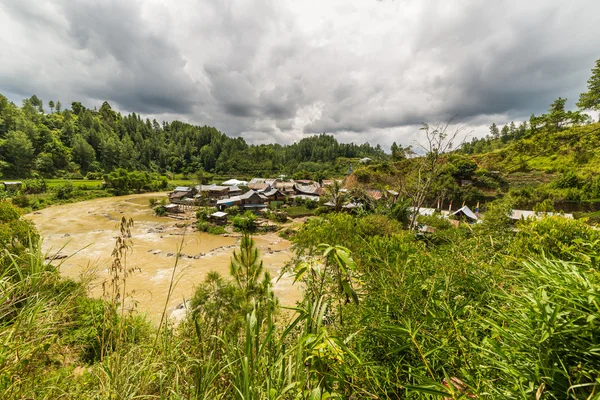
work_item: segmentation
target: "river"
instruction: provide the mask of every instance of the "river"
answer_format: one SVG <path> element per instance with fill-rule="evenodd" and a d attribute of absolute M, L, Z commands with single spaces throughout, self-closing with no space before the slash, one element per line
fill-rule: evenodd
<path fill-rule="evenodd" d="M 97 297 L 102 297 L 102 282 L 107 281 L 112 251 L 119 232 L 119 222 L 123 216 L 134 220 L 131 240 L 132 248 L 127 257 L 127 267 L 134 269 L 127 282 L 128 304 L 155 321 L 160 320 L 166 301 L 176 259 L 174 255 L 180 245 L 182 255 L 177 266 L 175 285 L 166 309 L 169 315 L 193 295 L 195 287 L 202 282 L 208 271 L 216 271 L 225 277 L 229 277 L 229 266 L 232 253 L 239 245 L 239 235 L 232 237 L 211 235 L 207 233 L 197 232 L 180 221 L 167 217 L 156 217 L 148 205 L 149 199 L 165 197 L 165 193 L 146 194 L 104 198 L 70 204 L 54 206 L 27 215 L 35 224 L 43 239 L 43 251 L 50 257 L 58 253 L 69 257 L 53 263 L 60 266 L 60 275 L 77 280 L 89 281 L 90 295 Z M 282 267 L 292 258 L 291 243 L 281 238 L 275 232 L 254 237 L 266 270 L 271 273 L 275 293 L 283 305 L 293 305 L 300 297 L 300 289 L 292 284 L 293 278 L 285 276 L 278 280 Z"/>

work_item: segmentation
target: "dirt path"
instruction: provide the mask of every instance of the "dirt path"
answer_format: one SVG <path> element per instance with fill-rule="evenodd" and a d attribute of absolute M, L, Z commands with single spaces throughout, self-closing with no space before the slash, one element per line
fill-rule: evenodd
<path fill-rule="evenodd" d="M 133 218 L 135 224 L 132 231 L 133 248 L 127 259 L 128 267 L 140 270 L 133 273 L 127 283 L 132 301 L 137 303 L 137 309 L 155 321 L 159 320 L 164 306 L 175 262 L 175 254 L 179 246 L 183 245 L 182 252 L 176 271 L 177 282 L 167 309 L 172 310 L 192 296 L 195 286 L 202 281 L 207 272 L 216 271 L 228 277 L 231 253 L 239 244 L 239 238 L 209 235 L 184 228 L 181 222 L 165 217 L 155 217 L 148 205 L 149 198 L 162 198 L 166 193 L 155 193 L 100 199 L 51 207 L 26 216 L 35 223 L 44 240 L 43 249 L 50 257 L 59 252 L 70 257 L 62 260 L 60 271 L 63 276 L 79 279 L 82 275 L 92 273 L 96 276 L 90 288 L 92 296 L 102 296 L 101 283 L 106 280 L 121 217 Z M 274 290 L 283 305 L 293 305 L 300 296 L 299 289 L 292 285 L 292 279 L 286 276 L 276 282 L 282 267 L 291 259 L 290 242 L 272 233 L 255 237 L 266 270 L 270 271 L 274 284 Z"/>

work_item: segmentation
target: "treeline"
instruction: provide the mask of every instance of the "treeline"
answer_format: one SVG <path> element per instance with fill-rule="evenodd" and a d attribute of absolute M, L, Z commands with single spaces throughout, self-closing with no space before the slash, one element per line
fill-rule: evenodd
<path fill-rule="evenodd" d="M 489 128 L 490 133 L 483 138 L 473 138 L 471 142 L 465 143 L 461 146 L 461 152 L 468 154 L 477 154 L 492 151 L 504 147 L 508 144 L 537 134 L 541 132 L 552 134 L 559 132 L 565 129 L 591 123 L 592 121 L 590 116 L 580 111 L 569 111 L 565 110 L 566 100 L 560 97 L 549 106 L 548 113 L 537 116 L 533 114 L 530 116 L 529 121 L 522 121 L 518 126 L 512 121 L 508 124 L 500 128 L 496 123 L 492 123 Z"/>
<path fill-rule="evenodd" d="M 78 102 L 73 102 L 70 109 L 63 109 L 60 102 L 48 101 L 49 113 L 44 109 L 44 103 L 36 95 L 24 100 L 20 108 L 0 94 L 0 170 L 5 178 L 24 178 L 36 173 L 46 177 L 97 177 L 120 168 L 153 172 L 194 173 L 198 171 L 259 175 L 290 174 L 300 171 L 335 175 L 346 172 L 349 163 L 335 164 L 337 158 L 369 157 L 375 159 L 383 159 L 387 156 L 381 147 L 367 144 L 340 143 L 332 136 L 324 134 L 305 138 L 291 145 L 270 144 L 266 145 L 250 145 L 241 137 L 232 138 L 213 127 L 193 125 L 177 121 L 159 123 L 155 120 L 144 119 L 135 113 L 126 115 L 113 111 L 107 101 L 98 110 L 90 109 Z"/>

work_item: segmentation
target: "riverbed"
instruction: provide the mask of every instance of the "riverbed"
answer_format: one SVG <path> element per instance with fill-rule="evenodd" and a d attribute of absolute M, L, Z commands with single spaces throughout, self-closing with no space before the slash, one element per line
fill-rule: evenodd
<path fill-rule="evenodd" d="M 108 273 L 112 260 L 111 256 L 119 231 L 119 224 L 122 217 L 133 219 L 134 225 L 131 229 L 131 248 L 126 257 L 127 268 L 132 271 L 127 281 L 127 305 L 148 316 L 151 320 L 159 321 L 164 309 L 176 262 L 178 248 L 181 254 L 175 270 L 174 288 L 166 307 L 168 316 L 193 296 L 195 287 L 200 284 L 209 271 L 216 271 L 225 277 L 229 277 L 229 266 L 232 253 L 239 245 L 239 235 L 228 236 L 214 235 L 196 231 L 188 224 L 194 222 L 155 216 L 148 204 L 151 198 L 162 199 L 167 193 L 144 194 L 106 198 L 50 207 L 26 216 L 35 223 L 43 239 L 43 252 L 51 258 L 57 255 L 67 258 L 53 261 L 60 269 L 60 273 L 66 277 L 87 282 L 92 296 L 102 297 L 102 284 L 110 278 Z M 271 273 L 275 293 L 283 305 L 293 305 L 300 297 L 300 290 L 287 275 L 278 280 L 281 270 L 292 258 L 291 243 L 274 233 L 254 236 L 266 271 Z"/>

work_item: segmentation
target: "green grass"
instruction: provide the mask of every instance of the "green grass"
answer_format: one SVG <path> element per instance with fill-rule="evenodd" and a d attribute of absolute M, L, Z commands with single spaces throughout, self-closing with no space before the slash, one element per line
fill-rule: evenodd
<path fill-rule="evenodd" d="M 65 182 L 70 181 L 75 188 L 79 188 L 84 190 L 91 189 L 100 189 L 104 180 L 84 180 L 86 179 L 81 180 L 59 179 L 46 179 L 46 184 L 49 189 L 57 187 L 64 184 Z"/>
<path fill-rule="evenodd" d="M 297 218 L 314 215 L 314 210 L 309 209 L 305 206 L 290 206 L 292 207 L 285 208 L 284 211 L 292 218 Z"/>

